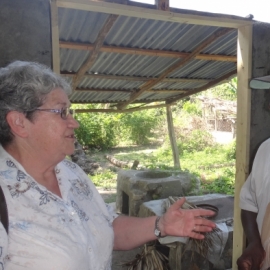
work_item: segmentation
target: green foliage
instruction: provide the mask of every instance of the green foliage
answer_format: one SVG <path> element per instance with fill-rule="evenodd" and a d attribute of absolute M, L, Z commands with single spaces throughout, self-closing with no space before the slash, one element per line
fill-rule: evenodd
<path fill-rule="evenodd" d="M 126 113 L 121 115 L 121 135 L 125 140 L 129 140 L 138 145 L 144 145 L 148 143 L 149 142 L 149 138 L 153 136 L 153 130 L 158 127 L 159 122 L 160 122 L 163 117 L 163 116 L 156 113 L 157 111 L 152 109 L 152 110 L 137 111 L 137 112 L 130 113 Z"/>
<path fill-rule="evenodd" d="M 183 105 L 182 110 L 192 115 L 195 115 L 202 116 L 202 109 L 201 109 L 199 104 L 196 102 L 186 101 Z"/>
<path fill-rule="evenodd" d="M 179 102 L 176 106 L 172 107 L 173 116 L 178 148 L 180 156 L 181 170 L 189 172 L 201 180 L 201 193 L 213 193 L 234 194 L 235 168 L 236 144 L 235 140 L 231 143 L 227 145 L 222 145 L 215 143 L 211 134 L 207 131 L 204 119 L 201 117 L 202 113 L 199 100 L 194 101 L 187 99 Z M 85 114 L 77 114 L 76 118 L 82 126 L 76 132 L 77 138 L 82 145 L 104 148 L 109 148 L 118 144 L 131 143 L 139 145 L 146 145 L 155 134 L 162 134 L 162 139 L 166 136 L 163 130 L 166 130 L 164 109 L 153 109 L 130 113 L 116 114 L 89 113 Z M 131 162 L 138 159 L 144 168 L 174 171 L 171 147 L 168 136 L 164 144 L 158 149 L 149 149 L 137 151 L 133 151 L 130 153 L 119 153 L 114 156 L 119 160 Z M 236 85 L 237 83 L 236 78 L 226 84 L 220 85 L 204 93 L 211 96 L 229 100 L 236 100 Z M 110 188 L 116 186 L 116 173 L 108 170 L 95 174 L 92 178 L 95 185 Z M 87 105 L 90 109 L 99 105 Z"/>
<path fill-rule="evenodd" d="M 232 142 L 225 147 L 226 154 L 227 160 L 235 160 L 236 158 L 236 142 L 235 138 Z"/>
<path fill-rule="evenodd" d="M 164 117 L 162 110 L 146 110 L 130 113 L 122 113 L 124 114 L 116 113 L 81 113 L 75 114 L 75 119 L 79 122 L 80 126 L 75 132 L 77 139 L 82 146 L 93 147 L 101 149 L 108 149 L 124 141 L 128 141 L 134 144 L 144 144 L 148 143 L 150 137 L 153 136 L 153 130 L 158 128 L 158 124 Z M 101 105 L 95 105 L 74 105 L 73 109 L 88 109 L 97 108 Z"/>
<path fill-rule="evenodd" d="M 214 144 L 212 135 L 208 132 L 204 130 L 192 130 L 188 137 L 184 136 L 180 136 L 180 140 L 178 142 L 178 146 L 179 152 L 181 155 L 185 153 L 191 153 L 195 151 L 201 151 L 207 147 L 215 145 Z"/>
<path fill-rule="evenodd" d="M 117 130 L 118 123 L 118 119 L 112 114 L 93 113 L 83 113 L 75 115 L 76 120 L 79 122 L 80 126 L 79 128 L 75 130 L 75 133 L 78 141 L 81 145 L 91 147 L 100 148 L 102 149 L 109 148 L 117 144 L 115 133 Z"/>
<path fill-rule="evenodd" d="M 116 186 L 116 181 L 117 177 L 116 173 L 109 170 L 104 170 L 104 171 L 96 173 L 94 176 L 90 176 L 91 180 L 94 184 L 96 186 L 101 187 L 101 186 L 105 189 L 109 189 L 117 187 Z"/>
<path fill-rule="evenodd" d="M 234 167 L 229 167 L 231 168 L 226 168 L 223 172 L 223 174 L 219 176 L 215 179 L 211 181 L 205 182 L 204 181 L 203 188 L 204 190 L 208 192 L 206 193 L 220 193 L 229 195 L 233 195 L 234 193 L 234 182 L 235 172 Z"/>
<path fill-rule="evenodd" d="M 235 168 L 233 160 L 228 158 L 228 153 L 233 153 L 234 144 L 232 143 L 227 145 L 220 145 L 216 144 L 208 147 L 201 151 L 185 152 L 180 159 L 182 171 L 188 172 L 192 175 L 198 177 L 201 181 L 201 194 L 211 193 L 234 194 Z M 140 161 L 140 164 L 149 169 L 158 170 L 167 170 L 174 171 L 172 155 L 170 147 L 164 145 L 157 149 L 131 150 L 128 152 L 121 152 L 114 155 L 116 159 L 127 162 L 132 161 L 136 159 Z M 106 189 L 116 187 L 116 181 L 117 173 L 106 169 L 104 172 L 100 172 L 96 175 L 91 177 L 96 186 L 101 186 Z"/>
<path fill-rule="evenodd" d="M 206 91 L 205 90 L 205 95 L 208 96 L 214 97 L 226 100 L 236 100 L 237 94 L 237 77 L 235 77 L 228 82 L 214 87 Z"/>

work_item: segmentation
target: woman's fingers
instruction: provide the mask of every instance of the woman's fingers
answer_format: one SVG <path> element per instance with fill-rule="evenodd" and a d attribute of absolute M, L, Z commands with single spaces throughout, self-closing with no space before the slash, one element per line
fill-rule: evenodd
<path fill-rule="evenodd" d="M 212 231 L 212 227 L 203 225 L 196 225 L 194 226 L 192 231 L 197 232 L 201 232 L 205 233 L 203 232 L 208 232 Z"/>
<path fill-rule="evenodd" d="M 203 209 L 199 209 L 200 208 L 196 209 L 191 210 L 194 212 L 194 216 L 198 216 L 196 217 L 203 216 L 201 217 L 205 216 L 208 217 L 206 216 L 211 216 L 215 215 L 215 212 L 210 210 Z"/>
<path fill-rule="evenodd" d="M 202 234 L 197 232 L 192 232 L 190 235 L 191 238 L 197 239 L 201 240 L 205 238 L 206 237 Z"/>
<path fill-rule="evenodd" d="M 215 215 L 215 212 L 213 211 L 204 209 L 196 208 L 197 209 L 192 209 L 194 216 L 211 216 Z M 170 210 L 180 210 L 182 206 L 185 202 L 186 201 L 185 197 L 182 197 L 182 198 L 176 201 L 170 208 Z"/>
<path fill-rule="evenodd" d="M 206 219 L 207 218 L 196 217 L 194 221 L 195 223 L 195 225 L 199 225 L 208 226 L 214 228 L 216 227 L 216 224 L 210 220 Z"/>

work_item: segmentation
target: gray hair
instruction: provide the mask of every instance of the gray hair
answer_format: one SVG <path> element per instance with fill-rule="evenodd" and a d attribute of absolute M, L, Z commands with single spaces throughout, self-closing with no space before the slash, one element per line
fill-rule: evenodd
<path fill-rule="evenodd" d="M 67 95 L 71 93 L 71 87 L 63 78 L 56 74 L 48 67 L 38 63 L 19 61 L 15 61 L 4 68 L 0 68 L 0 144 L 4 146 L 10 144 L 13 139 L 13 135 L 7 122 L 6 117 L 9 111 L 16 111 L 24 113 L 29 120 L 33 119 L 34 110 L 43 105 L 46 99 L 46 96 L 53 90 L 58 87 L 63 89 Z"/>

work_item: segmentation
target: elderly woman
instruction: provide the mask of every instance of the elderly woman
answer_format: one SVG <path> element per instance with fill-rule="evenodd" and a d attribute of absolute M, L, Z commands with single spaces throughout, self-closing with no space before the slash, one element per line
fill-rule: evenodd
<path fill-rule="evenodd" d="M 111 268 L 111 258 L 112 250 L 127 250 L 141 245 L 146 242 L 168 235 L 179 236 L 186 236 L 200 239 L 204 238 L 203 233 L 211 231 L 215 227 L 215 223 L 200 217 L 206 215 L 213 215 L 211 211 L 199 209 L 191 210 L 185 210 L 181 209 L 184 199 L 178 201 L 161 217 L 138 218 L 134 217 L 118 216 L 105 204 L 94 186 L 85 173 L 75 164 L 64 158 L 74 152 L 74 130 L 80 126 L 73 117 L 68 94 L 72 91 L 66 81 L 46 67 L 36 63 L 16 61 L 5 68 L 0 69 L 0 182 L 7 204 L 9 220 L 9 233 L 7 234 L 0 223 L 0 267 L 14 270 L 18 269 L 75 270 L 95 270 Z"/>

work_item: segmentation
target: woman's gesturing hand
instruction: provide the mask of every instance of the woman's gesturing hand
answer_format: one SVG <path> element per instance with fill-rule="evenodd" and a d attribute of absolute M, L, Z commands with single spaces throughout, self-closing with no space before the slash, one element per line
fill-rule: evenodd
<path fill-rule="evenodd" d="M 210 216 L 215 214 L 212 210 L 198 209 L 182 209 L 181 206 L 185 203 L 185 198 L 181 198 L 173 204 L 161 218 L 159 222 L 159 227 L 161 232 L 161 236 L 168 236 L 166 235 L 174 236 L 178 236 L 191 237 L 197 239 L 204 239 L 203 233 L 212 231 L 216 227 L 215 223 L 203 217 Z"/>

